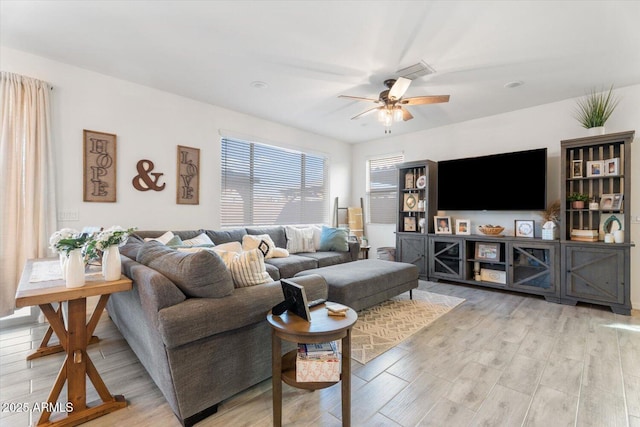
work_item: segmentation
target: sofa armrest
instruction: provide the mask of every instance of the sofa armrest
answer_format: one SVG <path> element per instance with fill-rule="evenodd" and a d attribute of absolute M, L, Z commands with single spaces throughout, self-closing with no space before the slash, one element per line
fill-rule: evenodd
<path fill-rule="evenodd" d="M 355 240 L 357 241 L 349 241 L 349 250 L 351 258 L 351 261 L 355 261 L 359 259 L 360 246 L 359 241 Z"/>

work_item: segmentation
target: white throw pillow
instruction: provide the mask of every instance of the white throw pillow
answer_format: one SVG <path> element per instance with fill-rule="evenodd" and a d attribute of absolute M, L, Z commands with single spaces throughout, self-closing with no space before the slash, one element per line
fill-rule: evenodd
<path fill-rule="evenodd" d="M 201 233 L 201 234 L 191 239 L 187 239 L 182 241 L 183 245 L 189 246 L 206 245 L 214 245 L 213 241 L 204 233 Z"/>
<path fill-rule="evenodd" d="M 278 247 L 274 248 L 272 255 L 273 258 L 285 258 L 289 256 L 290 255 L 288 250 L 283 248 L 279 248 Z"/>
<path fill-rule="evenodd" d="M 172 231 L 167 231 L 167 232 L 160 236 L 156 238 L 145 238 L 144 240 L 145 242 L 150 241 L 156 241 L 160 242 L 165 245 L 174 237 L 174 233 L 170 232 Z"/>
<path fill-rule="evenodd" d="M 242 243 L 242 250 L 247 251 L 252 250 L 258 248 L 261 242 L 264 241 L 268 246 L 268 250 L 265 256 L 265 260 L 273 257 L 273 252 L 276 247 L 271 237 L 267 234 L 263 234 L 261 235 L 244 235 Z"/>
<path fill-rule="evenodd" d="M 241 243 L 236 241 L 226 243 L 217 245 L 212 249 L 216 250 L 222 250 L 231 252 L 238 253 L 242 252 L 242 245 Z"/>
<path fill-rule="evenodd" d="M 230 267 L 235 287 L 245 287 L 257 285 L 270 282 L 273 280 L 266 270 L 266 266 L 264 262 L 264 257 L 262 253 L 258 248 L 253 250 L 245 251 L 239 254 L 235 254 L 231 262 Z M 223 260 L 225 260 L 225 256 L 222 256 Z"/>
<path fill-rule="evenodd" d="M 313 231 L 313 241 L 316 252 L 320 249 L 321 236 L 322 232 L 322 227 L 317 225 L 316 225 L 311 226 L 311 227 Z"/>
<path fill-rule="evenodd" d="M 311 227 L 303 228 L 299 228 L 292 226 L 285 226 L 285 232 L 287 239 L 287 249 L 290 253 L 315 252 L 316 250 L 313 237 L 313 230 Z"/>

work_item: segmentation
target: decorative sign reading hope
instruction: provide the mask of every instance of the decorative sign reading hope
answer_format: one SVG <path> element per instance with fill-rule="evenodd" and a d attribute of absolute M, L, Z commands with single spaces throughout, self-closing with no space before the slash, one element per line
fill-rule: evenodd
<path fill-rule="evenodd" d="M 154 163 L 150 160 L 144 159 L 137 162 L 137 167 L 138 175 L 135 176 L 132 181 L 134 188 L 140 191 L 147 191 L 152 190 L 157 191 L 161 191 L 165 188 L 166 182 L 159 185 L 159 181 L 163 174 L 163 173 L 150 172 L 154 169 Z"/>
<path fill-rule="evenodd" d="M 87 202 L 116 202 L 116 135 L 112 134 L 88 130 L 84 130 L 83 157 L 83 200 Z"/>

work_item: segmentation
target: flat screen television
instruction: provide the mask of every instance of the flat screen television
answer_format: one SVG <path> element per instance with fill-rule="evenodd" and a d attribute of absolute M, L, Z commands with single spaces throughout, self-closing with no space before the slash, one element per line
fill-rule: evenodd
<path fill-rule="evenodd" d="M 538 149 L 443 161 L 438 162 L 437 197 L 437 210 L 454 210 L 521 211 L 534 211 L 545 210 L 546 204 L 547 148 Z"/>

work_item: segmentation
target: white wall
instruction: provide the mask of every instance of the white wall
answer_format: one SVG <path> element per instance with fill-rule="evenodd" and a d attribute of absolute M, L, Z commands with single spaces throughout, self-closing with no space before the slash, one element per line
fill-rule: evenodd
<path fill-rule="evenodd" d="M 78 212 L 79 221 L 58 221 L 59 227 L 81 228 L 86 225 L 108 226 L 113 225 L 136 226 L 140 229 L 165 229 L 218 228 L 220 223 L 220 131 L 282 146 L 324 154 L 330 159 L 330 203 L 336 197 L 348 203 L 350 199 L 350 184 L 351 146 L 345 143 L 143 86 L 3 47 L 0 52 L 2 70 L 24 75 L 49 82 L 54 88 L 52 93 L 53 141 L 55 148 L 58 212 Z M 82 188 L 82 149 L 83 129 L 117 134 L 117 203 L 83 203 Z M 200 205 L 176 205 L 176 145 L 183 145 L 200 148 L 201 168 Z M 154 191 L 140 192 L 132 187 L 132 178 L 137 175 L 136 164 L 140 159 L 148 159 L 154 162 L 154 172 L 164 173 L 165 190 L 159 192 Z"/>
<path fill-rule="evenodd" d="M 545 147 L 548 149 L 548 201 L 559 199 L 560 191 L 560 140 L 587 136 L 586 132 L 573 117 L 576 99 L 559 102 L 535 107 L 406 135 L 392 136 L 358 144 L 353 149 L 352 194 L 354 198 L 365 197 L 366 187 L 366 160 L 371 157 L 404 151 L 405 161 L 428 159 L 436 161 Z M 617 108 L 606 124 L 607 133 L 632 130 L 636 131 L 635 141 L 632 145 L 632 200 L 631 213 L 633 218 L 640 218 L 640 84 L 614 91 L 621 99 Z M 440 212 L 454 218 L 470 218 L 474 230 L 477 225 L 490 223 L 506 226 L 505 234 L 513 234 L 514 219 L 534 219 L 536 223 L 536 235 L 540 235 L 541 218 L 537 213 L 509 212 Z M 370 224 L 366 229 L 372 248 L 370 253 L 374 258 L 378 247 L 395 246 L 395 226 Z M 631 297 L 633 306 L 640 309 L 640 248 L 632 248 L 631 253 Z M 466 183 L 460 192 L 475 191 L 501 191 L 500 183 L 491 188 L 474 182 L 473 177 L 460 177 Z M 632 241 L 640 245 L 640 225 L 637 221 L 631 224 Z M 522 186 L 526 189 L 526 177 L 511 177 L 522 180 Z"/>

